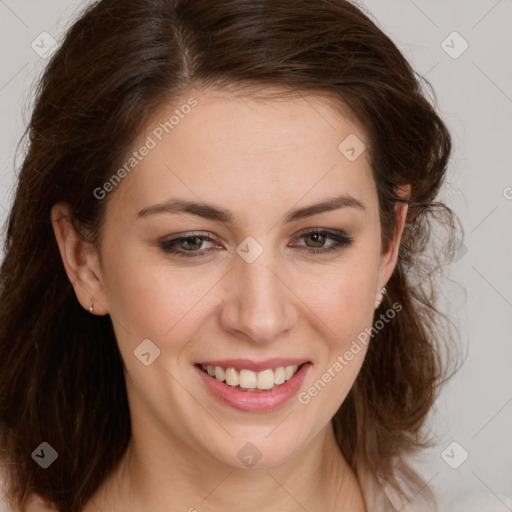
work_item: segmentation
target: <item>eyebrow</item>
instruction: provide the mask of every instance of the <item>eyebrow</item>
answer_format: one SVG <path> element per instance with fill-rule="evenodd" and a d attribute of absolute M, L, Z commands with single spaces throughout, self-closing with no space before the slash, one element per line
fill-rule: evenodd
<path fill-rule="evenodd" d="M 215 206 L 200 202 L 186 201 L 178 199 L 172 199 L 166 202 L 147 207 L 137 213 L 137 217 L 142 218 L 159 213 L 178 214 L 186 213 L 196 215 L 209 220 L 216 221 L 228 224 L 235 224 L 235 218 L 232 212 Z M 325 212 L 332 211 L 337 209 L 350 207 L 366 211 L 365 206 L 357 199 L 349 195 L 344 195 L 327 199 L 309 206 L 295 209 L 287 213 L 284 219 L 285 223 L 288 223 Z"/>

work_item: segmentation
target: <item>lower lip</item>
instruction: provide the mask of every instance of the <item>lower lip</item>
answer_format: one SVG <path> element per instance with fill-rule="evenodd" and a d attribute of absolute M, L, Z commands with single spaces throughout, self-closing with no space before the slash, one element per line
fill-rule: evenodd
<path fill-rule="evenodd" d="M 304 363 L 298 370 L 291 379 L 269 391 L 259 391 L 255 392 L 239 390 L 219 381 L 196 366 L 195 368 L 199 374 L 209 391 L 223 402 L 238 410 L 249 412 L 262 412 L 271 410 L 277 408 L 289 400 L 296 394 L 302 383 L 305 375 L 312 363 Z"/>

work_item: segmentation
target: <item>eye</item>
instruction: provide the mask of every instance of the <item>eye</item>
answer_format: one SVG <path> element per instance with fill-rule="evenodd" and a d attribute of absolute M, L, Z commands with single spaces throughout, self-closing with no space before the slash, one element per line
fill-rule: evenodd
<path fill-rule="evenodd" d="M 191 257 L 202 256 L 209 252 L 203 245 L 205 242 L 216 243 L 212 237 L 201 234 L 194 233 L 190 234 L 187 234 L 173 238 L 168 240 L 160 241 L 159 245 L 164 252 L 183 257 Z"/>
<path fill-rule="evenodd" d="M 351 245 L 354 240 L 342 232 L 334 232 L 321 229 L 311 229 L 295 238 L 293 241 L 303 239 L 306 241 L 306 245 L 299 245 L 300 250 L 314 254 L 324 253 L 332 251 L 338 251 Z M 329 239 L 333 242 L 327 245 L 325 245 Z"/>
<path fill-rule="evenodd" d="M 214 247 L 220 248 L 214 236 L 209 233 L 205 234 L 199 233 L 186 233 L 180 236 L 176 236 L 170 239 L 161 241 L 159 243 L 160 248 L 166 253 L 182 257 L 203 257 L 208 255 Z M 293 238 L 293 242 L 303 239 L 306 241 L 306 245 L 295 245 L 299 250 L 311 254 L 319 254 L 334 251 L 339 251 L 351 245 L 354 240 L 341 231 L 335 232 L 322 229 L 311 229 Z M 325 245 L 329 240 L 331 240 L 331 244 Z M 210 247 L 205 247 L 204 244 L 210 244 Z"/>

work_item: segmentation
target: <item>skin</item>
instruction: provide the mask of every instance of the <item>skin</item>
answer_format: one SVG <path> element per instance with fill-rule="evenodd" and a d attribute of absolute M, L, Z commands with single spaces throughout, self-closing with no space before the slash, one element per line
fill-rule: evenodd
<path fill-rule="evenodd" d="M 366 152 L 351 162 L 337 148 L 350 133 L 367 143 L 367 135 L 358 124 L 334 110 L 324 97 L 290 98 L 278 101 L 235 96 L 219 89 L 196 90 L 160 112 L 141 134 L 137 147 L 178 106 L 193 95 L 199 105 L 162 139 L 109 196 L 100 257 L 72 228 L 67 204 L 56 204 L 52 210 L 52 222 L 64 265 L 81 305 L 88 310 L 92 299 L 95 315 L 110 314 L 124 362 L 133 433 L 130 446 L 118 469 L 86 506 L 85 511 L 149 510 L 252 511 L 333 510 L 366 511 L 358 480 L 337 447 L 330 421 L 354 383 L 366 353 L 365 345 L 346 367 L 305 406 L 295 397 L 273 411 L 258 413 L 241 412 L 217 400 L 207 391 L 192 365 L 201 360 L 240 358 L 259 360 L 275 357 L 300 357 L 313 362 L 299 391 L 307 390 L 347 350 L 357 335 L 372 325 L 374 310 L 382 298 L 380 291 L 394 271 L 407 205 L 397 205 L 398 227 L 388 251 L 382 252 L 377 193 Z M 173 198 L 204 202 L 233 212 L 233 225 L 186 214 L 161 213 L 137 218 L 138 211 Z M 163 252 L 158 241 L 189 232 L 215 235 L 215 241 L 192 244 L 192 251 L 205 250 L 206 256 L 187 258 Z M 284 218 L 289 211 L 341 195 L 348 195 L 362 203 L 364 208 L 348 206 L 287 223 Z M 354 240 L 349 246 L 323 254 L 308 253 L 306 249 L 328 247 L 335 242 L 327 236 L 323 242 L 302 234 L 308 227 L 342 231 Z M 132 352 L 146 338 L 159 347 L 161 355 L 149 366 L 144 366 Z M 264 250 L 252 264 L 243 260 L 234 249 L 250 235 Z M 262 455 L 255 467 L 247 468 L 236 455 L 247 442 L 253 443 Z M 174 248 L 191 251 L 191 244 L 183 243 Z"/>

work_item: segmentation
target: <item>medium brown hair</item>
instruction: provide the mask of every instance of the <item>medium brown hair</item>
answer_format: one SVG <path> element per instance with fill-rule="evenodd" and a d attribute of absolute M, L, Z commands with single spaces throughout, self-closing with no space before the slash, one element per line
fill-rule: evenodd
<path fill-rule="evenodd" d="M 277 86 L 294 94 L 326 95 L 356 118 L 370 135 L 367 148 L 378 192 L 384 250 L 394 234 L 397 187 L 411 185 L 408 215 L 396 268 L 387 286 L 387 292 L 376 317 L 397 302 L 403 307 L 395 319 L 373 336 L 360 374 L 333 421 L 340 449 L 352 468 L 363 464 L 398 488 L 397 476 L 405 476 L 412 485 L 421 486 L 421 481 L 405 463 L 395 464 L 423 444 L 422 429 L 445 373 L 442 356 L 448 340 L 444 318 L 436 311 L 432 272 L 436 264 L 424 262 L 433 224 L 442 212 L 442 225 L 451 228 L 454 214 L 435 199 L 444 179 L 451 148 L 450 135 L 423 88 L 428 83 L 415 73 L 396 46 L 360 8 L 345 0 L 119 0 L 103 0 L 90 5 L 72 25 L 39 81 L 34 109 L 25 136 L 27 145 L 6 230 L 5 257 L 0 270 L 0 428 L 0 456 L 6 465 L 9 495 L 16 507 L 23 506 L 29 495 L 35 491 L 60 511 L 79 512 L 119 462 L 132 435 L 122 361 L 109 317 L 92 316 L 80 306 L 64 270 L 50 221 L 51 206 L 63 200 L 71 205 L 74 226 L 98 248 L 108 197 L 100 201 L 92 194 L 117 171 L 145 125 L 159 109 L 192 87 L 208 86 L 254 90 Z M 31 459 L 31 452 L 45 440 L 58 452 L 58 459 L 44 471 Z"/>

